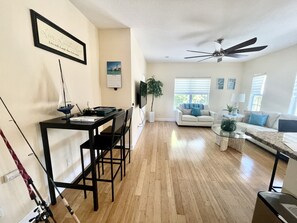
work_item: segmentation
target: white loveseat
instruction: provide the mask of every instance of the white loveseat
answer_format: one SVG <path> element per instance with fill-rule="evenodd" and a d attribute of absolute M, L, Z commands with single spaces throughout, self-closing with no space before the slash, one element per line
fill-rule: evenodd
<path fill-rule="evenodd" d="M 210 111 L 208 106 L 207 105 L 197 104 L 181 104 L 181 105 L 177 107 L 176 111 L 175 118 L 177 125 L 182 126 L 205 126 L 210 127 L 213 125 L 215 117 L 215 112 Z M 200 111 L 200 115 L 193 115 L 193 109 L 197 109 L 197 107 Z"/>
<path fill-rule="evenodd" d="M 275 112 L 270 112 L 260 111 L 258 112 L 244 111 L 244 115 L 243 119 L 239 122 L 237 122 L 237 127 L 242 129 L 247 132 L 254 133 L 252 132 L 265 131 L 277 132 L 278 130 L 278 123 L 280 119 L 289 120 L 297 120 L 297 116 L 288 114 L 284 114 Z M 253 124 L 249 124 L 250 118 L 251 113 L 262 115 L 268 115 L 267 119 L 264 125 L 265 126 L 261 126 Z M 276 152 L 275 150 L 260 142 L 252 138 L 249 138 L 248 140 L 271 152 L 275 154 Z"/>

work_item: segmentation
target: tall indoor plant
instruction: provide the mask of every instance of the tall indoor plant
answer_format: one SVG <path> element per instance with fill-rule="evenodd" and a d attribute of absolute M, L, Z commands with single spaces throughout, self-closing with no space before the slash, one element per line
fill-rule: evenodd
<path fill-rule="evenodd" d="M 154 76 L 153 76 L 147 79 L 147 94 L 151 94 L 152 96 L 151 106 L 149 118 L 149 122 L 154 122 L 154 110 L 153 112 L 154 104 L 154 99 L 163 95 L 162 91 L 163 83 L 161 81 L 157 80 L 156 80 Z"/>

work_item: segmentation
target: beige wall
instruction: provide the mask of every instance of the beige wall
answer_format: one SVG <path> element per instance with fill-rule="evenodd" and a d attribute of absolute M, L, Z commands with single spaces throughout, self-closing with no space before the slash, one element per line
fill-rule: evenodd
<path fill-rule="evenodd" d="M 148 70 L 146 78 L 155 75 L 156 79 L 162 81 L 164 85 L 163 90 L 163 94 L 160 98 L 156 98 L 154 108 L 155 106 L 155 116 L 156 120 L 166 120 L 170 121 L 174 120 L 174 82 L 175 78 L 182 77 L 211 77 L 211 85 L 209 107 L 214 111 L 220 111 L 226 108 L 226 104 L 230 103 L 231 97 L 233 92 L 238 92 L 240 88 L 242 69 L 242 65 L 239 63 L 148 63 Z M 235 90 L 227 90 L 227 82 L 228 78 L 236 78 L 236 86 Z M 217 78 L 225 78 L 225 85 L 224 90 L 216 90 L 216 82 Z M 148 102 L 150 103 L 150 99 Z"/>
<path fill-rule="evenodd" d="M 134 37 L 133 32 L 129 29 L 105 29 L 99 31 L 100 65 L 100 80 L 102 96 L 102 104 L 108 106 L 115 106 L 119 108 L 128 108 L 132 106 L 134 107 L 132 122 L 132 141 L 134 146 L 137 141 L 138 137 L 143 127 L 138 125 L 141 123 L 141 113 L 137 105 L 135 87 L 138 82 L 143 79 L 146 68 L 146 62 L 138 43 Z M 106 67 L 107 61 L 121 61 L 122 67 L 122 88 L 118 88 L 116 92 L 113 88 L 107 88 L 107 82 Z"/>
<path fill-rule="evenodd" d="M 290 101 L 293 89 L 295 79 L 297 72 L 296 57 L 297 59 L 297 45 L 288 48 L 268 55 L 248 62 L 244 63 L 243 67 L 244 69 L 244 73 L 242 77 L 242 91 L 247 92 L 247 97 L 246 106 L 248 106 L 248 101 L 251 88 L 251 84 L 253 76 L 259 74 L 265 74 L 267 75 L 263 97 L 262 101 L 261 110 L 268 111 L 274 111 L 278 112 L 287 113 L 289 108 Z"/>
<path fill-rule="evenodd" d="M 92 106 L 101 103 L 99 80 L 99 66 L 98 62 L 99 54 L 97 29 L 67 0 L 38 1 L 34 0 L 12 0 L 1 2 L 0 12 L 1 16 L 0 25 L 1 31 L 0 40 L 1 44 L 0 63 L 0 95 L 4 100 L 39 157 L 43 161 L 43 152 L 38 122 L 63 115 L 56 110 L 59 97 L 60 83 L 60 75 L 58 61 L 60 59 L 70 95 L 73 102 L 79 104 L 81 108 L 85 108 L 88 100 Z M 86 43 L 88 64 L 85 65 L 38 48 L 34 47 L 29 9 L 31 8 L 67 31 L 82 41 Z M 73 131 L 64 131 L 54 130 L 49 132 L 54 172 L 55 176 L 59 179 L 71 180 L 79 169 L 79 146 L 87 135 Z M 0 222 L 19 222 L 36 205 L 30 199 L 20 176 L 9 183 L 0 182 L 0 207 L 4 212 L 4 217 L 0 217 Z M 0 125 L 21 161 L 33 179 L 37 187 L 45 198 L 47 197 L 46 178 L 38 163 L 33 156 L 28 156 L 30 151 L 7 114 L 2 105 L 0 105 Z M 0 147 L 0 173 L 1 177 L 16 168 L 1 138 Z M 72 111 L 77 112 L 76 107 Z"/>
<path fill-rule="evenodd" d="M 132 103 L 131 92 L 131 50 L 130 33 L 130 29 L 106 29 L 104 30 L 99 30 L 99 46 L 100 52 L 99 56 L 100 72 L 100 81 L 102 96 L 102 105 L 120 107 L 125 108 L 130 107 Z M 122 87 L 116 90 L 107 87 L 107 72 L 106 74 L 107 61 L 121 61 L 122 71 Z"/>

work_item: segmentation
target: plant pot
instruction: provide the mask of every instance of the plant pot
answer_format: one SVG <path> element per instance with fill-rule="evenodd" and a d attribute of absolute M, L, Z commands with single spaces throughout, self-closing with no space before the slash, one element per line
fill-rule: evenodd
<path fill-rule="evenodd" d="M 152 123 L 154 122 L 155 118 L 154 112 L 149 112 L 149 122 Z"/>
<path fill-rule="evenodd" d="M 222 130 L 228 132 L 232 132 L 236 130 L 236 121 L 231 119 L 224 119 L 223 121 L 222 119 L 221 128 Z"/>

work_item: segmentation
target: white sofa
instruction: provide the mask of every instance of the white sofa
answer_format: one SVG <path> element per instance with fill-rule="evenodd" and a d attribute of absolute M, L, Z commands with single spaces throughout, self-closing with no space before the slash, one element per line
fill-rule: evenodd
<path fill-rule="evenodd" d="M 209 110 L 209 107 L 206 105 L 202 105 L 201 114 L 202 115 L 196 116 L 192 115 L 191 112 L 192 111 L 191 106 L 200 105 L 198 104 L 182 104 L 176 109 L 175 118 L 177 125 L 182 126 L 205 126 L 210 127 L 213 125 L 215 118 L 215 112 Z M 186 105 L 190 106 L 190 108 L 188 107 L 185 108 Z"/>
<path fill-rule="evenodd" d="M 237 122 L 237 127 L 242 129 L 247 132 L 251 132 L 251 133 L 259 131 L 266 131 L 277 132 L 278 130 L 278 123 L 279 119 L 292 120 L 297 120 L 297 116 L 288 114 L 284 114 L 275 112 L 267 112 L 263 111 L 255 112 L 252 113 L 268 115 L 267 121 L 266 122 L 264 126 L 255 125 L 253 124 L 249 124 L 249 120 L 251 112 L 252 111 L 244 111 L 244 115 L 243 119 L 239 122 Z M 274 154 L 277 152 L 275 150 L 252 138 L 247 139 Z"/>

